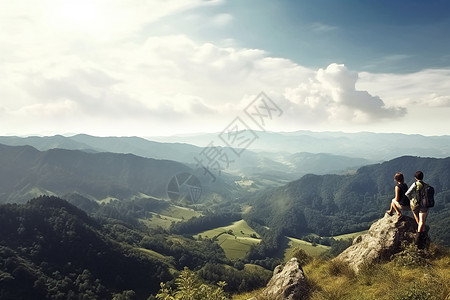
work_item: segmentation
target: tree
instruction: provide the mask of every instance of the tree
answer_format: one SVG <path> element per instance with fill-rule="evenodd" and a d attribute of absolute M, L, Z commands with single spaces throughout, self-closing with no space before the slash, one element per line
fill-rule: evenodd
<path fill-rule="evenodd" d="M 132 290 L 127 290 L 120 293 L 118 293 L 114 294 L 112 300 L 131 300 L 135 299 L 136 293 Z"/>
<path fill-rule="evenodd" d="M 167 283 L 161 283 L 161 288 L 156 297 L 157 299 L 166 300 L 172 300 L 176 299 L 187 300 L 228 300 L 223 289 L 226 285 L 226 283 L 222 281 L 217 283 L 218 287 L 214 287 L 206 284 L 202 284 L 196 274 L 192 271 L 186 267 L 185 267 L 178 278 L 175 281 L 177 286 L 176 290 L 172 290 Z"/>
<path fill-rule="evenodd" d="M 312 261 L 312 257 L 308 255 L 305 251 L 299 247 L 295 247 L 292 252 L 292 257 L 295 257 L 301 266 L 305 266 L 307 264 Z"/>

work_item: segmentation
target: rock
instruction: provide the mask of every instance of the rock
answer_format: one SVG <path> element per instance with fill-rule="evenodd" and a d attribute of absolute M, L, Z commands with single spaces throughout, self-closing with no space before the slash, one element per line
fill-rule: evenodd
<path fill-rule="evenodd" d="M 296 258 L 293 258 L 287 262 L 284 267 L 280 265 L 275 268 L 271 279 L 264 290 L 261 294 L 248 300 L 266 299 L 275 300 L 294 300 L 305 299 L 307 296 L 308 286 L 302 269 Z"/>
<path fill-rule="evenodd" d="M 404 216 L 400 219 L 397 215 L 391 216 L 386 214 L 383 218 L 372 224 L 367 234 L 355 238 L 352 245 L 339 255 L 335 260 L 340 260 L 347 263 L 357 273 L 364 264 L 370 264 L 387 261 L 395 254 L 403 250 L 405 245 L 414 243 L 417 224 L 412 217 Z"/>

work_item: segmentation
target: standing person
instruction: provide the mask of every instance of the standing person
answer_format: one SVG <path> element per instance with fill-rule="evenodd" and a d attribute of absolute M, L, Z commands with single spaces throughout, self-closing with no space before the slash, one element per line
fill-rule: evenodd
<path fill-rule="evenodd" d="M 390 210 L 386 211 L 387 215 L 392 215 L 394 209 L 396 212 L 400 219 L 402 216 L 401 210 L 410 210 L 409 198 L 405 195 L 408 189 L 407 185 L 404 182 L 404 177 L 402 173 L 401 172 L 397 172 L 394 177 L 394 179 L 397 183 L 397 184 L 394 189 L 395 191 L 395 198 L 392 199 L 390 207 Z"/>
<path fill-rule="evenodd" d="M 416 181 L 412 184 L 406 193 L 406 195 L 411 201 L 410 205 L 416 221 L 418 225 L 416 236 L 416 243 L 419 248 L 424 248 L 423 241 L 426 237 L 425 224 L 428 212 L 428 208 L 420 206 L 420 191 L 423 187 L 423 179 L 424 175 L 422 171 L 417 171 L 414 176 Z"/>

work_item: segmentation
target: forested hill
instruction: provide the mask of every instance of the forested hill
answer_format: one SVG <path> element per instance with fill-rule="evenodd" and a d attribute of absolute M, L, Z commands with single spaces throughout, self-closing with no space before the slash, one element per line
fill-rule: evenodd
<path fill-rule="evenodd" d="M 297 179 L 311 171 L 317 174 L 342 173 L 349 169 L 353 170 L 359 167 L 375 161 L 358 158 L 356 154 L 349 157 L 323 153 L 299 153 L 295 150 L 291 153 L 280 150 L 276 153 L 268 152 L 255 152 L 247 149 L 242 156 L 235 156 L 232 149 L 224 146 L 223 150 L 226 154 L 223 158 L 227 157 L 230 161 L 226 165 L 223 161 L 223 171 L 231 174 L 251 176 L 253 180 L 262 185 L 268 184 L 266 180 L 285 183 Z M 184 143 L 161 143 L 138 137 L 99 137 L 82 134 L 67 137 L 59 135 L 38 137 L 38 136 L 23 137 L 11 136 L 0 136 L 0 144 L 12 146 L 20 146 L 29 145 L 41 151 L 56 149 L 79 150 L 92 153 L 105 152 L 120 153 L 124 154 L 129 153 L 143 157 L 176 161 L 192 167 L 196 164 L 195 158 L 203 151 L 208 149 Z M 205 146 L 210 144 L 206 142 Z"/>
<path fill-rule="evenodd" d="M 367 229 L 372 222 L 381 217 L 388 208 L 393 197 L 395 183 L 393 179 L 396 172 L 400 171 L 404 173 L 407 185 L 413 184 L 415 171 L 422 170 L 425 175 L 424 181 L 435 187 L 436 193 L 435 198 L 436 206 L 431 209 L 427 222 L 430 226 L 430 235 L 437 241 L 450 245 L 450 234 L 448 230 L 450 226 L 450 158 L 440 159 L 405 156 L 379 164 L 370 165 L 360 168 L 354 175 L 307 175 L 282 187 L 260 193 L 251 200 L 252 209 L 246 217 L 250 222 L 270 227 L 272 234 L 298 236 L 310 233 L 314 233 L 324 236 L 328 236 L 354 232 Z"/>
<path fill-rule="evenodd" d="M 200 147 L 195 146 L 184 143 L 161 143 L 148 140 L 138 137 L 99 137 L 83 134 L 79 134 L 69 137 L 59 135 L 38 137 L 40 136 L 19 137 L 15 136 L 0 136 L 0 143 L 7 145 L 13 146 L 30 145 L 41 151 L 57 148 L 71 150 L 80 150 L 90 152 L 102 152 L 125 153 L 131 153 L 139 156 L 160 159 L 166 159 L 181 162 L 193 162 L 193 156 L 201 151 Z"/>
<path fill-rule="evenodd" d="M 182 172 L 190 172 L 190 168 L 178 162 L 145 158 L 129 154 L 101 153 L 90 153 L 74 150 L 53 149 L 41 152 L 30 146 L 6 146 L 0 144 L 0 203 L 9 202 L 24 202 L 31 198 L 43 194 L 51 194 L 62 195 L 75 192 L 99 200 L 109 197 L 126 198 L 137 193 L 142 193 L 153 196 L 160 197 L 166 195 L 167 185 L 173 176 Z"/>
<path fill-rule="evenodd" d="M 22 205 L 14 204 L 0 205 L 0 299 L 112 299 L 113 294 L 132 293 L 138 299 L 145 299 L 158 290 L 160 281 L 172 279 L 166 264 L 142 254 L 142 252 L 124 243 L 120 243 L 112 238 L 123 235 L 127 228 L 120 224 L 101 224 L 67 202 L 55 197 L 40 197 Z"/>

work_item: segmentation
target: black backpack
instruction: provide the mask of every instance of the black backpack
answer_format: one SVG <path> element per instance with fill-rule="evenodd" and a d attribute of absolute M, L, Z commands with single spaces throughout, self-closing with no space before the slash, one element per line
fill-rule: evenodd
<path fill-rule="evenodd" d="M 435 194 L 434 188 L 426 183 L 422 182 L 421 182 L 423 186 L 421 190 L 420 188 L 419 195 L 419 205 L 422 207 L 431 208 L 429 207 L 434 207 L 434 192 Z"/>

